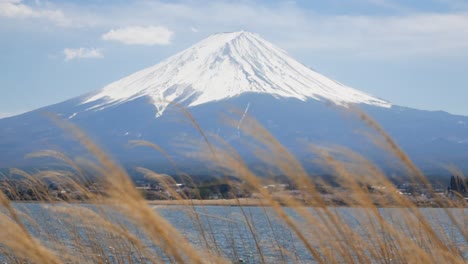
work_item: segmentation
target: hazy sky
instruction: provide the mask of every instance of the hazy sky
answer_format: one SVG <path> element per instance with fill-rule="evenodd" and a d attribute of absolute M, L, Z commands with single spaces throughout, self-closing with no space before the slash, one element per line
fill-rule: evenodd
<path fill-rule="evenodd" d="M 190 0 L 170 1 L 82 1 L 41 1 L 0 0 L 0 117 L 9 116 L 59 102 L 100 88 L 135 71 L 148 67 L 214 33 L 243 30 L 255 32 L 285 50 L 302 63 L 331 78 L 399 105 L 430 110 L 442 110 L 457 114 L 468 115 L 468 0 L 317 0 L 289 1 L 201 1 Z"/>

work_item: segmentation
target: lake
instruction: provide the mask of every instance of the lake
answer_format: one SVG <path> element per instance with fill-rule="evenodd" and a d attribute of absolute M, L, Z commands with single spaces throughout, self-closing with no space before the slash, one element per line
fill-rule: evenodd
<path fill-rule="evenodd" d="M 264 261 L 268 263 L 284 262 L 289 263 L 312 263 L 316 260 L 291 228 L 268 207 L 206 206 L 185 207 L 181 206 L 153 206 L 154 210 L 169 222 L 198 250 L 220 255 L 232 262 L 257 263 Z M 22 218 L 31 234 L 48 247 L 58 251 L 63 250 L 76 253 L 89 247 L 86 252 L 116 263 L 127 263 L 131 254 L 131 262 L 152 263 L 155 259 L 136 252 L 120 237 L 99 227 L 105 221 L 109 221 L 126 230 L 140 240 L 149 252 L 160 257 L 163 262 L 169 262 L 171 259 L 163 253 L 160 246 L 156 245 L 141 228 L 132 223 L 128 218 L 111 208 L 92 205 L 77 204 L 15 203 L 14 208 L 23 213 Z M 347 224 L 342 226 L 354 231 L 355 236 L 371 246 L 376 238 L 387 235 L 386 231 L 379 234 L 380 227 L 370 229 L 369 226 L 379 225 L 374 216 L 369 217 L 369 208 L 327 208 L 334 216 L 318 221 L 304 219 L 300 211 L 289 208 L 283 208 L 290 218 L 296 221 L 301 233 L 308 237 L 312 246 L 320 248 L 325 259 L 327 252 L 334 252 L 336 247 L 343 244 L 353 246 L 348 236 L 335 236 L 330 232 L 320 232 L 324 227 L 333 222 L 334 217 Z M 467 231 L 468 222 L 465 209 L 421 208 L 417 210 L 427 219 L 437 235 L 461 250 L 464 257 L 468 258 L 466 249 L 467 244 L 458 228 L 452 221 L 447 213 L 452 215 L 458 225 Z M 390 227 L 400 231 L 416 243 L 425 236 L 418 236 L 418 220 L 412 219 L 413 215 L 409 209 L 395 208 L 378 209 L 379 214 Z M 319 219 L 324 209 L 301 208 Z M 97 213 L 95 215 L 80 213 L 80 217 L 71 212 L 83 211 Z M 316 226 L 311 226 L 311 222 L 316 223 Z M 408 225 L 409 220 L 412 224 Z"/>

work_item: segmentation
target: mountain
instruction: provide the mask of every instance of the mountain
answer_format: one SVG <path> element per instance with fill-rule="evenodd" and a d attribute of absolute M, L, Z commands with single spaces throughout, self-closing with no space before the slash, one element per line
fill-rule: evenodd
<path fill-rule="evenodd" d="M 157 116 L 161 115 L 169 102 L 174 101 L 189 107 L 236 97 L 246 93 L 255 93 L 268 94 L 278 98 L 294 98 L 303 101 L 309 99 L 328 100 L 341 105 L 349 103 L 362 103 L 386 107 L 392 106 L 387 102 L 372 97 L 360 91 L 347 87 L 313 71 L 291 58 L 283 51 L 254 34 L 242 31 L 214 35 L 154 66 L 138 72 L 111 84 L 105 87 L 87 99 L 82 103 L 101 101 L 89 109 L 101 109 L 121 103 L 128 102 L 137 98 L 146 96 L 152 99 L 153 103 L 157 110 Z"/>
<path fill-rule="evenodd" d="M 444 112 L 425 111 L 398 106 L 332 80 L 306 67 L 292 58 L 285 52 L 255 34 L 242 32 L 216 34 L 173 56 L 155 65 L 112 83 L 97 91 L 21 115 L 0 120 L 0 167 L 37 165 L 38 161 L 24 158 L 27 153 L 43 149 L 57 149 L 73 155 L 81 153 L 80 145 L 73 141 L 70 135 L 56 126 L 44 113 L 54 113 L 76 124 L 83 129 L 105 149 L 124 165 L 144 165 L 171 171 L 164 156 L 148 149 L 127 147 L 129 140 L 142 139 L 156 143 L 166 150 L 177 162 L 179 166 L 192 170 L 203 169 L 204 165 L 184 155 L 182 142 L 200 142 L 202 138 L 180 107 L 187 109 L 206 134 L 213 134 L 223 139 L 238 150 L 247 161 L 256 162 L 254 156 L 245 146 L 248 141 L 242 131 L 243 121 L 246 115 L 254 117 L 301 160 L 307 160 L 311 158 L 306 142 L 327 146 L 343 145 L 363 154 L 384 167 L 394 167 L 387 155 L 362 134 L 371 130 L 348 109 L 357 106 L 378 121 L 399 144 L 426 170 L 434 169 L 444 163 L 454 164 L 465 170 L 468 157 L 468 117 L 452 115 Z M 227 125 L 221 117 L 227 115 L 235 119 L 234 125 Z M 237 109 L 241 114 L 233 115 L 231 109 Z"/>

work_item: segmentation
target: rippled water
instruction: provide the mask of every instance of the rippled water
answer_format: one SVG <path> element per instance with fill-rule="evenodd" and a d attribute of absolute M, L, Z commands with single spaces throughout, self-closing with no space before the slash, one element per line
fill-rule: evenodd
<path fill-rule="evenodd" d="M 173 225 L 196 247 L 204 251 L 208 249 L 215 253 L 218 253 L 235 262 L 257 263 L 261 261 L 259 251 L 260 250 L 267 263 L 284 262 L 299 262 L 308 263 L 313 262 L 313 258 L 289 228 L 280 220 L 276 217 L 271 208 L 263 207 L 242 207 L 206 206 L 189 208 L 178 206 L 156 206 L 153 208 Z M 70 225 L 74 225 L 79 235 L 87 231 L 80 220 L 56 212 L 55 208 L 63 206 L 73 210 L 82 207 L 97 210 L 96 206 L 90 205 L 54 205 L 48 204 L 26 203 L 24 204 L 14 204 L 16 208 L 30 217 L 37 225 L 27 220 L 29 217 L 24 217 L 26 224 L 31 233 L 45 244 L 52 248 L 58 239 L 66 246 L 71 248 L 75 247 L 73 238 L 70 234 Z M 465 248 L 466 243 L 458 230 L 443 209 L 430 208 L 432 209 L 419 209 L 440 235 L 447 235 L 461 248 Z M 363 218 L 367 209 L 351 208 L 330 208 L 350 227 L 359 234 L 362 230 L 364 236 L 366 235 L 362 227 L 364 223 Z M 111 210 L 107 210 L 106 215 L 111 215 L 117 222 L 125 224 L 130 230 L 159 255 L 164 255 L 139 228 L 133 225 L 120 215 Z M 383 217 L 398 228 L 402 223 L 401 219 L 408 214 L 408 209 L 385 208 L 379 210 Z M 448 209 L 450 213 L 454 215 L 460 225 L 466 230 L 468 223 L 465 210 L 461 209 Z M 119 253 L 110 245 L 106 253 L 110 255 L 111 260 Z M 286 207 L 286 211 L 292 218 L 301 221 L 294 210 Z M 303 223 L 303 234 L 314 236 L 306 233 L 312 229 Z M 196 218 L 191 210 L 195 210 L 199 218 Z M 308 208 L 313 214 L 317 209 Z M 54 241 L 49 241 L 50 237 L 54 237 Z M 142 262 L 151 262 L 143 259 Z"/>

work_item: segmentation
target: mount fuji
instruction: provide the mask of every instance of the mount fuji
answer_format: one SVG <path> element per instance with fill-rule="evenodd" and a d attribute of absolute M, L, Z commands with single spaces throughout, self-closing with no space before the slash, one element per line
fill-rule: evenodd
<path fill-rule="evenodd" d="M 181 167 L 200 171 L 204 165 L 185 156 L 179 143 L 202 139 L 200 133 L 187 119 L 180 106 L 188 110 L 204 132 L 218 136 L 236 148 L 248 162 L 255 159 L 245 149 L 245 142 L 241 127 L 243 119 L 246 115 L 254 117 L 300 160 L 311 159 L 304 141 L 323 146 L 343 145 L 360 153 L 385 167 L 394 166 L 385 154 L 363 134 L 370 129 L 349 111 L 351 107 L 357 107 L 375 119 L 424 170 L 433 170 L 445 164 L 453 164 L 464 170 L 468 170 L 468 117 L 453 115 L 440 111 L 424 111 L 396 105 L 347 86 L 319 74 L 290 57 L 287 53 L 253 33 L 242 31 L 213 35 L 185 50 L 153 66 L 130 75 L 94 92 L 20 115 L 0 120 L 0 168 L 19 166 L 36 166 L 39 161 L 25 158 L 28 153 L 45 149 L 56 149 L 68 154 L 80 154 L 80 147 L 67 132 L 62 131 L 43 113 L 53 113 L 76 124 L 125 166 L 142 165 L 171 171 L 163 154 L 142 148 L 128 148 L 129 140 L 146 140 L 156 143 L 168 152 Z M 240 110 L 237 125 L 227 125 L 222 117 L 230 114 L 232 109 Z"/>

